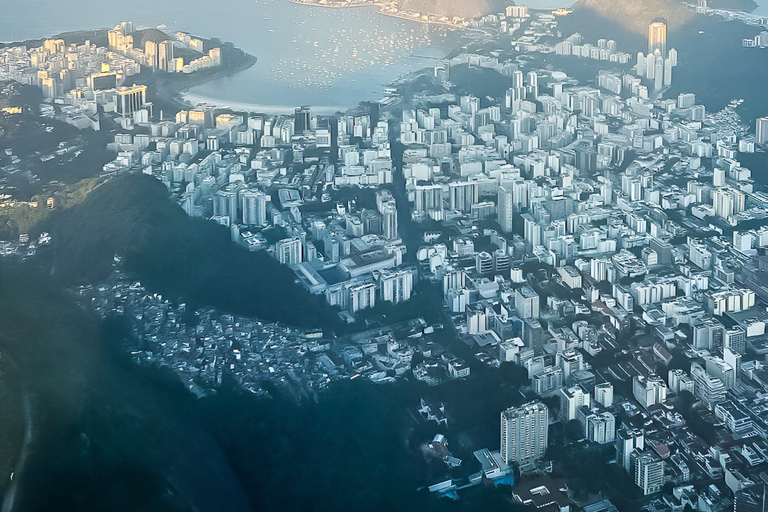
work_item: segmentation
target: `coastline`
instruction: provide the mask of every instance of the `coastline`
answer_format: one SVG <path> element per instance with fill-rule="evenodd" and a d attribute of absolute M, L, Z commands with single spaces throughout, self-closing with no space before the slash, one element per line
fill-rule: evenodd
<path fill-rule="evenodd" d="M 179 110 L 188 109 L 195 106 L 186 99 L 197 95 L 188 93 L 189 90 L 214 80 L 229 76 L 233 76 L 248 69 L 257 63 L 258 58 L 243 51 L 243 60 L 223 72 L 219 69 L 213 69 L 206 72 L 181 76 L 160 77 L 154 80 L 152 97 L 161 109 L 167 108 Z M 218 100 L 210 99 L 209 103 L 213 104 Z"/>
<path fill-rule="evenodd" d="M 152 86 L 149 94 L 155 105 L 162 110 L 166 109 L 173 110 L 189 109 L 192 105 L 186 101 L 187 91 L 210 81 L 237 74 L 248 69 L 257 63 L 258 58 L 235 46 L 232 42 L 220 41 L 220 47 L 225 58 L 230 61 L 226 69 L 224 64 L 218 68 L 203 70 L 190 74 L 172 74 L 166 75 L 149 72 L 145 70 L 126 81 L 127 86 L 140 83 Z M 63 32 L 51 36 L 20 41 L 0 42 L 0 48 L 4 48 L 20 46 L 41 46 L 46 39 L 55 38 L 64 39 L 68 44 L 73 43 L 82 44 L 86 39 L 95 40 L 99 43 L 106 44 L 108 28 L 95 28 Z M 214 104 L 219 100 L 209 99 L 209 103 Z M 210 44 L 213 39 L 202 39 Z"/>
<path fill-rule="evenodd" d="M 274 115 L 292 113 L 296 105 L 268 105 L 252 103 L 236 102 L 222 100 L 190 92 L 186 91 L 179 91 L 179 97 L 180 105 L 184 108 L 188 108 L 191 106 L 204 104 L 224 109 L 228 109 L 239 112 L 247 112 L 260 113 Z M 336 106 L 318 106 L 312 105 L 312 111 L 320 114 L 327 115 L 346 111 L 354 105 Z"/>
<path fill-rule="evenodd" d="M 438 25 L 458 30 L 465 30 L 478 32 L 486 35 L 490 35 L 491 31 L 475 27 L 471 27 L 446 21 L 436 20 L 429 19 L 425 20 L 421 18 L 422 14 L 413 12 L 412 14 L 417 16 L 410 16 L 406 14 L 397 13 L 386 10 L 387 4 L 382 2 L 373 2 L 366 4 L 336 5 L 334 4 L 322 4 L 316 3 L 310 0 L 288 0 L 289 3 L 316 8 L 337 9 L 362 8 L 375 8 L 377 13 L 386 16 L 398 19 L 429 25 Z"/>
<path fill-rule="evenodd" d="M 232 76 L 253 66 L 258 59 L 244 52 L 244 56 L 251 57 L 254 61 L 238 66 L 225 74 L 212 72 L 180 86 L 176 84 L 173 88 L 159 87 L 156 94 L 159 101 L 164 106 L 177 109 L 188 109 L 203 104 L 225 109 L 242 112 L 260 113 L 274 115 L 292 113 L 296 105 L 283 105 L 265 104 L 226 100 L 208 95 L 190 92 L 194 88 L 213 80 L 219 79 L 225 76 Z M 359 8 L 374 8 L 376 13 L 394 18 L 426 24 L 439 25 L 456 30 L 463 30 L 470 31 L 483 36 L 493 36 L 492 32 L 486 29 L 468 27 L 447 22 L 417 19 L 389 12 L 383 9 L 387 4 L 381 2 L 348 5 L 316 4 L 301 0 L 288 0 L 289 3 L 310 7 L 318 7 L 332 9 Z M 313 105 L 313 111 L 325 115 L 335 114 L 353 108 L 355 104 L 343 105 Z M 421 68 L 405 74 L 409 75 L 422 73 L 425 69 Z M 400 81 L 405 77 L 401 76 L 388 83 L 392 84 Z"/>

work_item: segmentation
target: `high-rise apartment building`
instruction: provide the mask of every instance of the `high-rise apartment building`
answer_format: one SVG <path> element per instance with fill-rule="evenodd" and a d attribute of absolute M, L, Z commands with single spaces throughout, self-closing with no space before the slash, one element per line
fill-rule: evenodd
<path fill-rule="evenodd" d="M 130 115 L 144 107 L 146 101 L 147 85 L 135 85 L 130 87 L 122 87 L 117 90 L 116 105 L 117 113 L 123 115 L 123 116 Z"/>
<path fill-rule="evenodd" d="M 635 484 L 642 489 L 644 496 L 658 492 L 663 488 L 664 482 L 664 461 L 648 452 L 635 451 L 632 455 L 633 473 Z"/>
<path fill-rule="evenodd" d="M 598 404 L 604 407 L 611 407 L 613 404 L 613 385 L 609 382 L 605 382 L 596 385 L 594 389 L 594 401 Z"/>
<path fill-rule="evenodd" d="M 654 21 L 649 25 L 648 34 L 648 54 L 654 54 L 656 50 L 659 50 L 662 58 L 666 57 L 667 24 L 662 21 Z"/>
<path fill-rule="evenodd" d="M 419 213 L 439 210 L 443 210 L 443 190 L 442 185 L 436 184 L 431 184 L 427 185 L 416 185 L 414 192 L 414 211 Z"/>
<path fill-rule="evenodd" d="M 242 203 L 242 220 L 244 225 L 261 226 L 265 226 L 267 223 L 266 207 L 269 200 L 269 196 L 263 192 L 258 190 L 245 190 L 241 193 Z"/>
<path fill-rule="evenodd" d="M 721 187 L 714 190 L 712 193 L 713 206 L 717 215 L 723 218 L 727 218 L 744 211 L 746 199 L 745 195 L 742 191 L 729 187 Z"/>
<path fill-rule="evenodd" d="M 645 409 L 653 405 L 663 403 L 666 399 L 667 388 L 666 384 L 662 378 L 655 375 L 649 376 L 637 376 L 633 378 L 633 395 L 640 405 Z"/>
<path fill-rule="evenodd" d="M 349 312 L 353 314 L 365 309 L 371 308 L 375 306 L 376 289 L 375 284 L 370 283 L 354 286 L 349 289 Z"/>
<path fill-rule="evenodd" d="M 611 413 L 606 411 L 602 412 L 592 411 L 584 417 L 584 428 L 585 436 L 589 441 L 601 444 L 613 443 L 615 440 L 615 418 Z"/>
<path fill-rule="evenodd" d="M 449 206 L 451 210 L 459 210 L 465 212 L 470 211 L 472 205 L 477 203 L 479 200 L 479 188 L 477 182 L 453 182 L 449 184 Z"/>
<path fill-rule="evenodd" d="M 756 142 L 759 144 L 768 144 L 768 117 L 761 117 L 756 120 Z"/>
<path fill-rule="evenodd" d="M 707 373 L 706 369 L 697 363 L 692 363 L 691 368 L 691 375 L 694 381 L 694 395 L 698 398 L 711 410 L 718 404 L 726 400 L 726 395 L 727 391 L 725 386 L 721 380 Z"/>
<path fill-rule="evenodd" d="M 644 435 L 642 431 L 637 429 L 630 429 L 628 430 L 622 430 L 618 433 L 616 442 L 617 460 L 628 473 L 632 472 L 631 455 L 636 450 L 643 450 L 645 445 L 644 440 Z"/>
<path fill-rule="evenodd" d="M 533 289 L 527 286 L 523 286 L 515 291 L 515 309 L 519 317 L 524 319 L 529 318 L 539 318 L 539 297 Z"/>
<path fill-rule="evenodd" d="M 580 385 L 576 385 L 568 388 L 564 388 L 560 390 L 560 411 L 563 421 L 569 421 L 577 418 L 577 413 L 580 407 L 584 406 L 589 407 L 591 403 L 591 398 L 589 393 Z"/>
<path fill-rule="evenodd" d="M 537 400 L 518 407 L 509 408 L 501 413 L 501 457 L 506 464 L 514 463 L 525 465 L 540 459 L 544 456 L 548 443 L 548 432 L 549 412 L 545 404 Z"/>
<path fill-rule="evenodd" d="M 157 47 L 158 52 L 157 59 L 157 67 L 164 71 L 173 71 L 172 67 L 174 58 L 174 51 L 173 42 L 167 39 L 166 41 L 160 42 Z"/>
<path fill-rule="evenodd" d="M 294 122 L 294 133 L 301 135 L 305 132 L 311 129 L 310 125 L 311 121 L 311 112 L 309 106 L 304 106 L 295 109 Z"/>
<path fill-rule="evenodd" d="M 146 57 L 148 66 L 154 69 L 158 68 L 159 58 L 159 53 L 158 42 L 151 40 L 146 40 L 144 50 Z"/>
<path fill-rule="evenodd" d="M 498 222 L 502 230 L 506 233 L 511 233 L 513 229 L 513 218 L 514 204 L 513 193 L 511 189 L 508 189 L 503 186 L 499 186 L 497 195 L 498 199 L 497 204 L 497 208 Z"/>
<path fill-rule="evenodd" d="M 398 225 L 397 210 L 395 200 L 387 203 L 382 206 L 382 233 L 384 237 L 389 240 L 398 238 Z"/>
<path fill-rule="evenodd" d="M 301 239 L 297 237 L 287 238 L 277 241 L 275 249 L 277 258 L 282 264 L 291 265 L 301 263 L 303 260 L 303 252 Z"/>
<path fill-rule="evenodd" d="M 382 271 L 377 276 L 380 286 L 382 300 L 396 304 L 410 299 L 413 291 L 414 278 L 415 272 L 410 270 Z"/>

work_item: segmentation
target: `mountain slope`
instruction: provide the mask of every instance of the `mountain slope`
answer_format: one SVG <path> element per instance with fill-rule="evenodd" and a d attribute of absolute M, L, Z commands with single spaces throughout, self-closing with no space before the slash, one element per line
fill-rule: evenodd
<path fill-rule="evenodd" d="M 50 230 L 53 238 L 53 247 L 40 257 L 50 265 L 53 275 L 68 284 L 97 283 L 112 272 L 114 255 L 123 257 L 126 268 L 152 290 L 189 303 L 193 306 L 213 306 L 237 313 L 304 326 L 333 326 L 336 320 L 335 312 L 317 296 L 311 295 L 296 283 L 293 273 L 264 252 L 248 252 L 231 243 L 228 230 L 208 221 L 188 217 L 179 206 L 172 202 L 165 187 L 153 177 L 131 174 L 116 178 L 97 188 L 80 204 L 63 212 L 53 220 Z"/>
<path fill-rule="evenodd" d="M 4 497 L 3 507 L 32 512 L 54 510 L 87 512 L 105 510 L 120 512 L 143 510 L 170 512 L 233 510 L 239 512 L 251 512 L 248 498 L 216 442 L 195 420 L 196 400 L 168 370 L 136 368 L 122 352 L 121 343 L 127 329 L 121 322 L 111 321 L 101 324 L 74 304 L 55 282 L 28 266 L 0 261 L 0 296 L 11 298 L 0 309 L 0 350 L 4 360 L 13 361 L 14 388 L 7 388 L 30 404 L 25 420 L 30 428 L 25 438 L 22 461 L 14 467 L 13 498 Z"/>
<path fill-rule="evenodd" d="M 694 12 L 685 6 L 678 0 L 579 0 L 574 6 L 575 11 L 588 10 L 602 17 L 618 23 L 625 29 L 638 34 L 647 34 L 649 24 L 657 18 L 666 20 L 669 30 L 674 30 L 682 26 L 693 18 Z"/>

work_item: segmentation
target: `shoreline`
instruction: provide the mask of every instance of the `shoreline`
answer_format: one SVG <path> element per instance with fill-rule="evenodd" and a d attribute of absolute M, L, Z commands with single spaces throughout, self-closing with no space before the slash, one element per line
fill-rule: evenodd
<path fill-rule="evenodd" d="M 361 8 L 374 8 L 378 14 L 398 19 L 429 25 L 437 25 L 459 30 L 465 30 L 477 32 L 487 35 L 493 35 L 489 31 L 479 28 L 461 25 L 445 21 L 435 20 L 427 20 L 421 19 L 422 14 L 414 12 L 411 14 L 418 15 L 416 18 L 405 14 L 395 13 L 385 10 L 387 3 L 377 2 L 372 2 L 368 4 L 337 5 L 331 4 L 318 4 L 311 1 L 299 0 L 288 0 L 289 3 L 315 8 L 338 9 Z"/>
<path fill-rule="evenodd" d="M 168 78 L 160 78 L 159 81 L 154 83 L 155 89 L 154 94 L 159 101 L 161 107 L 165 106 L 179 110 L 188 109 L 195 106 L 187 101 L 187 96 L 194 96 L 187 92 L 192 88 L 200 86 L 209 82 L 238 74 L 252 67 L 258 62 L 258 58 L 243 51 L 244 56 L 244 60 L 225 72 L 216 72 L 220 70 L 213 69 L 201 75 L 196 76 L 192 75 L 186 75 L 182 77 L 178 77 L 172 76 Z M 182 81 L 187 83 L 178 83 Z"/>
<path fill-rule="evenodd" d="M 185 91 L 179 91 L 180 101 L 185 102 L 184 108 L 199 105 L 210 105 L 222 109 L 229 109 L 233 111 L 240 112 L 258 113 L 279 115 L 280 114 L 292 114 L 296 106 L 294 105 L 270 105 L 253 103 L 237 102 L 223 100 Z M 312 105 L 312 111 L 324 115 L 334 114 L 338 112 L 343 112 L 353 107 L 349 105 L 341 106 L 318 106 Z"/>
<path fill-rule="evenodd" d="M 182 109 L 194 108 L 199 105 L 208 105 L 219 108 L 252 113 L 261 113 L 271 115 L 289 114 L 293 112 L 295 105 L 282 105 L 264 104 L 227 100 L 189 91 L 194 88 L 214 80 L 227 76 L 232 76 L 245 70 L 256 64 L 257 58 L 243 51 L 246 56 L 251 57 L 254 61 L 238 67 L 225 74 L 212 73 L 191 83 L 178 87 L 171 91 L 157 90 L 157 97 L 166 105 L 173 108 Z M 440 21 L 426 21 L 392 13 L 382 10 L 385 4 L 380 2 L 370 4 L 338 5 L 328 5 L 314 4 L 299 0 L 288 0 L 289 3 L 310 7 L 319 7 L 331 9 L 360 8 L 373 8 L 377 14 L 424 24 L 441 25 L 458 31 L 463 30 L 470 31 L 483 36 L 493 36 L 492 32 L 479 28 L 462 26 Z M 355 104 L 332 106 L 313 105 L 313 111 L 325 115 L 331 115 L 354 108 Z M 424 72 L 424 67 L 405 74 L 406 75 L 417 75 Z M 405 77 L 401 75 L 386 84 L 390 85 L 399 82 Z M 453 48 L 446 56 L 453 54 L 457 50 Z"/>

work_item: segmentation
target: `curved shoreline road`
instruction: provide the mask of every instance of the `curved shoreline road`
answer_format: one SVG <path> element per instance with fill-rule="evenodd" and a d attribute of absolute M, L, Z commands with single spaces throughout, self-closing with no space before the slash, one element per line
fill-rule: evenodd
<path fill-rule="evenodd" d="M 418 13 L 405 11 L 401 13 L 389 11 L 385 9 L 389 5 L 384 2 L 372 2 L 364 4 L 353 4 L 349 5 L 337 4 L 325 4 L 319 3 L 314 0 L 289 0 L 290 3 L 307 6 L 314 7 L 337 9 L 341 9 L 365 7 L 374 7 L 379 14 L 392 17 L 398 19 L 431 25 L 438 25 L 460 30 L 475 31 L 486 35 L 491 33 L 489 30 L 476 27 L 467 26 L 451 22 L 432 19 L 426 20 L 421 18 L 422 14 Z"/>

